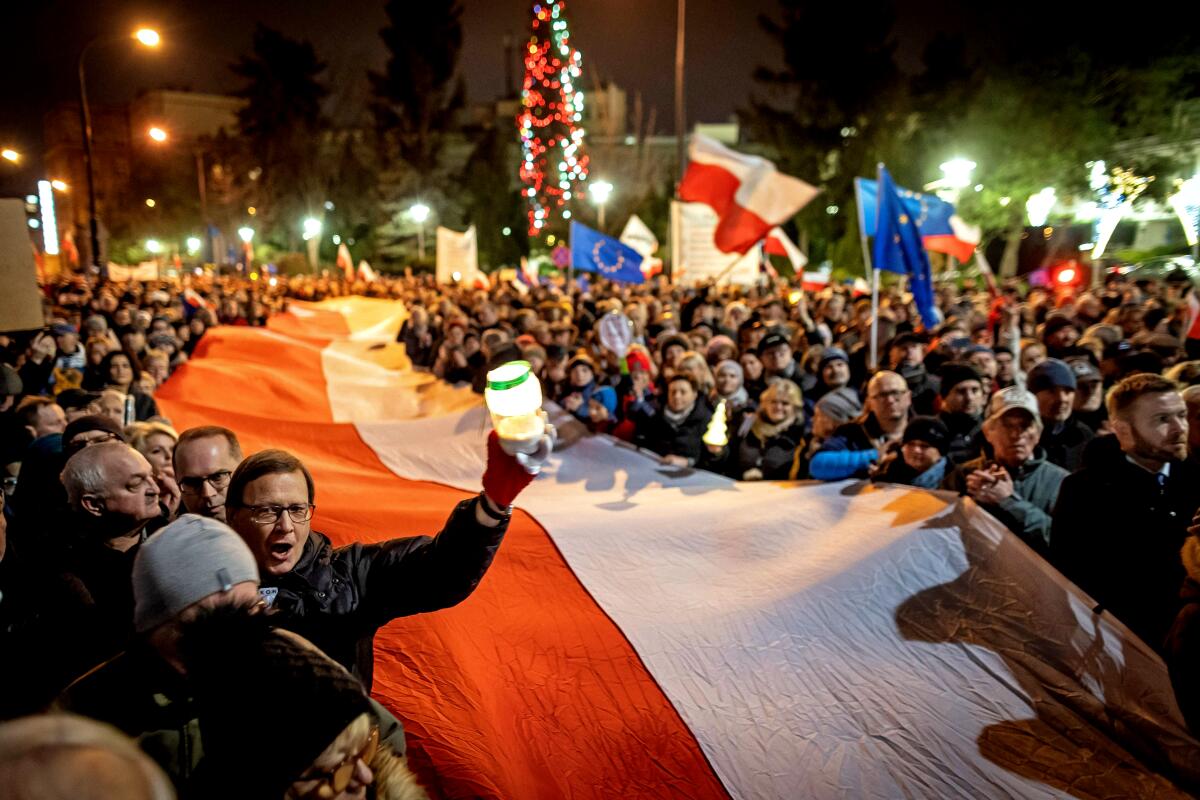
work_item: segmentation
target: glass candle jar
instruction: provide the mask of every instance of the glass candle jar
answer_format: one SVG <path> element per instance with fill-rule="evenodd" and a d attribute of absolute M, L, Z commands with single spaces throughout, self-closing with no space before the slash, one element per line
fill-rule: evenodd
<path fill-rule="evenodd" d="M 504 364 L 488 372 L 485 393 L 485 401 L 501 444 L 506 451 L 531 453 L 536 449 L 545 431 L 545 420 L 541 414 L 542 396 L 540 383 L 531 371 L 531 365 L 526 361 L 512 361 Z"/>

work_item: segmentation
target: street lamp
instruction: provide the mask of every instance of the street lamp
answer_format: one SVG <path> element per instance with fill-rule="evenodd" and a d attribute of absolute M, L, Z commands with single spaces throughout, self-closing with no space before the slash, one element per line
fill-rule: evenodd
<path fill-rule="evenodd" d="M 943 185 L 948 188 L 961 189 L 971 185 L 971 174 L 977 165 L 973 160 L 959 157 L 941 164 L 940 168 L 943 173 Z"/>
<path fill-rule="evenodd" d="M 419 260 L 424 261 L 425 256 L 424 224 L 428 219 L 432 210 L 428 206 L 419 202 L 411 206 L 408 213 L 410 217 L 418 226 L 418 254 Z"/>
<path fill-rule="evenodd" d="M 145 244 L 145 248 L 149 253 L 157 255 L 162 252 L 162 248 L 161 243 L 154 239 L 148 239 Z"/>
<path fill-rule="evenodd" d="M 201 241 L 199 237 L 193 237 L 195 236 L 186 238 L 186 243 L 187 251 L 190 256 L 194 256 L 200 251 L 201 245 Z"/>
<path fill-rule="evenodd" d="M 68 184 L 61 180 L 57 179 L 51 181 L 51 185 L 54 190 L 61 192 L 67 192 L 69 188 Z"/>
<path fill-rule="evenodd" d="M 156 126 L 151 126 L 147 132 L 149 138 L 158 143 L 164 143 L 168 138 L 168 133 L 163 129 Z"/>
<path fill-rule="evenodd" d="M 605 225 L 605 212 L 606 204 L 614 188 L 612 184 L 603 180 L 598 180 L 590 184 L 589 191 L 593 201 L 598 207 L 598 227 L 603 232 Z"/>
<path fill-rule="evenodd" d="M 238 235 L 245 244 L 250 244 L 256 232 L 251 227 L 242 227 L 238 229 Z"/>
<path fill-rule="evenodd" d="M 14 164 L 19 162 L 21 158 L 21 154 L 15 150 L 9 148 L 0 149 L 0 157 Z"/>
<path fill-rule="evenodd" d="M 320 236 L 322 225 L 321 220 L 311 217 L 304 219 L 302 224 L 303 238 L 307 244 L 308 255 L 311 267 L 315 273 L 317 271 L 318 261 Z"/>
<path fill-rule="evenodd" d="M 140 28 L 134 32 L 133 36 L 141 44 L 146 47 L 155 48 L 159 46 L 161 42 L 161 38 L 158 32 L 152 29 L 146 28 Z"/>
<path fill-rule="evenodd" d="M 1034 227 L 1044 227 L 1050 213 L 1057 201 L 1056 192 L 1053 187 L 1046 187 L 1026 200 L 1026 207 L 1029 224 Z"/>
<path fill-rule="evenodd" d="M 81 124 L 83 135 L 86 175 L 87 179 L 90 243 L 92 263 L 97 272 L 102 269 L 99 247 L 99 228 L 96 205 L 92 144 L 93 136 L 91 116 L 87 96 L 85 62 L 87 53 L 95 45 L 104 41 L 110 41 L 111 37 L 102 37 L 90 40 L 80 52 L 77 64 L 80 101 Z M 140 28 L 134 32 L 133 38 L 143 46 L 156 49 L 161 43 L 161 38 L 157 32 L 149 28 Z"/>

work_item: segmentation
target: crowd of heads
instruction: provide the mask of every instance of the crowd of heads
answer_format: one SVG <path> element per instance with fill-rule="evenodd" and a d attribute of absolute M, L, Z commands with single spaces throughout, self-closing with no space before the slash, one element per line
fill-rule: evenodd
<path fill-rule="evenodd" d="M 203 645 L 218 636 L 237 643 L 264 672 L 286 672 L 328 701 L 316 733 L 283 755 L 255 796 L 358 797 L 379 774 L 400 774 L 393 748 L 380 745 L 379 721 L 355 672 L 303 639 L 262 622 L 260 585 L 290 575 L 312 547 L 316 482 L 302 461 L 281 449 L 244 453 L 235 432 L 214 425 L 178 430 L 155 403 L 213 325 L 261 325 L 294 299 L 317 300 L 352 294 L 400 301 L 407 311 L 397 339 L 415 368 L 482 392 L 488 371 L 514 359 L 528 361 L 546 396 L 591 433 L 625 439 L 670 468 L 710 470 L 737 481 L 864 479 L 965 494 L 1118 614 L 1127 598 L 1099 577 L 1104 570 L 1072 550 L 1078 513 L 1058 503 L 1127 468 L 1130 498 L 1141 497 L 1140 474 L 1189 511 L 1161 534 L 1181 547 L 1200 495 L 1186 479 L 1200 462 L 1200 359 L 1186 335 L 1191 314 L 1180 282 L 1110 282 L 1076 295 L 1010 286 L 998 291 L 949 285 L 937 290 L 940 325 L 925 329 L 904 287 L 884 287 L 874 316 L 870 299 L 846 287 L 807 288 L 774 281 L 753 288 L 673 285 L 659 279 L 636 287 L 597 280 L 585 291 L 559 284 L 452 288 L 410 276 L 351 283 L 325 276 L 248 281 L 234 278 L 117 286 L 74 277 L 46 287 L 46 329 L 0 338 L 6 536 L 0 536 L 0 568 L 19 554 L 25 575 L 53 583 L 65 573 L 88 587 L 86 652 L 55 655 L 82 671 L 140 641 L 191 683 L 214 762 L 233 770 L 263 741 L 255 729 L 244 730 L 232 702 L 265 704 L 252 687 L 220 692 L 238 679 Z M 142 797 L 162 797 L 157 769 L 86 721 L 63 715 L 28 724 L 56 759 L 79 756 L 59 749 L 76 740 L 122 762 L 122 780 L 142 781 Z M 1157 649 L 1178 608 L 1130 608 L 1124 620 Z M 50 614 L 7 603 L 4 635 L 42 636 Z M 29 755 L 0 734 L 0 775 L 23 774 Z M 1163 555 L 1145 580 L 1181 581 L 1185 566 Z M 40 676 L 48 700 L 76 676 L 49 671 Z M 609 316 L 627 334 L 614 344 L 601 330 Z M 103 586 L 100 563 L 133 586 Z"/>

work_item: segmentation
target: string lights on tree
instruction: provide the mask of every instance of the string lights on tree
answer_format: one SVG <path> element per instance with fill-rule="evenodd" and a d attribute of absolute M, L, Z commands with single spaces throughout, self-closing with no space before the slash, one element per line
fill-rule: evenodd
<path fill-rule="evenodd" d="M 519 171 L 528 205 L 528 226 L 531 237 L 548 233 L 553 222 L 570 218 L 569 205 L 578 184 L 587 179 L 589 158 L 583 151 L 584 130 L 582 126 L 584 95 L 581 89 L 581 55 L 571 44 L 564 2 L 560 0 L 540 0 L 533 5 L 532 33 L 524 52 L 525 71 L 522 95 L 522 110 L 516 120 L 522 144 L 522 160 Z"/>

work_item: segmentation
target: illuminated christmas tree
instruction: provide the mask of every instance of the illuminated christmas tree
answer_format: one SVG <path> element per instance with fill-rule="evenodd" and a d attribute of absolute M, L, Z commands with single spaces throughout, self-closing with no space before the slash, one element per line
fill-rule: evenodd
<path fill-rule="evenodd" d="M 582 152 L 584 130 L 581 126 L 584 97 L 581 87 L 581 54 L 571 46 L 564 1 L 560 0 L 541 0 L 533 5 L 532 34 L 525 49 L 525 74 L 522 95 L 522 111 L 517 119 L 523 150 L 520 174 L 528 204 L 529 235 L 542 236 L 556 221 L 570 219 L 569 203 L 577 185 L 587 178 L 588 157 Z"/>

